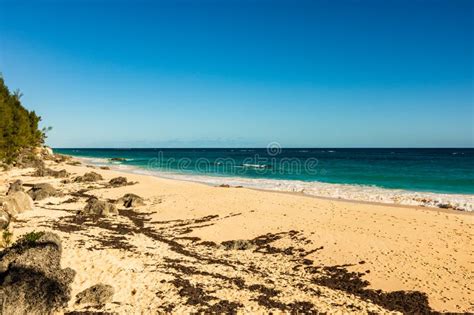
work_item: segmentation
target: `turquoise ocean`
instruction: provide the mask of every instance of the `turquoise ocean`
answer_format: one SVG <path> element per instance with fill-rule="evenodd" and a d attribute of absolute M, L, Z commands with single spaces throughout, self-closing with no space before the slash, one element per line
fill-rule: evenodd
<path fill-rule="evenodd" d="M 171 177 L 214 183 L 229 182 L 259 188 L 270 188 L 274 186 L 283 190 L 299 191 L 298 189 L 308 191 L 314 188 L 324 195 L 323 191 L 343 187 L 350 193 L 365 187 L 365 193 L 372 191 L 383 192 L 424 193 L 463 196 L 470 200 L 474 194 L 474 149 L 469 148 L 445 149 L 389 149 L 293 148 L 281 148 L 277 146 L 266 148 L 224 148 L 202 149 L 198 148 L 176 149 L 116 149 L 70 148 L 54 149 L 55 152 L 85 158 L 94 163 L 102 165 L 107 164 L 130 171 L 134 171 L 158 176 Z"/>

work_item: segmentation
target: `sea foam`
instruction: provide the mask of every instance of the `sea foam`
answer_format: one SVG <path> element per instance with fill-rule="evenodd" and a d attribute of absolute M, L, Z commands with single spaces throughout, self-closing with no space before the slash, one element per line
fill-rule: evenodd
<path fill-rule="evenodd" d="M 446 208 L 465 211 L 474 211 L 474 195 L 452 194 L 446 194 L 426 192 L 418 192 L 399 189 L 390 189 L 373 186 L 349 184 L 338 184 L 318 182 L 314 181 L 310 182 L 295 180 L 263 179 L 245 178 L 239 177 L 209 176 L 194 174 L 186 174 L 165 172 L 121 164 L 111 163 L 108 159 L 90 158 L 80 158 L 83 162 L 101 166 L 108 166 L 116 170 L 138 174 L 155 176 L 165 178 L 188 181 L 203 183 L 216 186 L 224 184 L 235 186 L 241 186 L 249 188 L 278 191 L 301 193 L 312 196 L 347 200 L 416 206 L 439 208 Z"/>

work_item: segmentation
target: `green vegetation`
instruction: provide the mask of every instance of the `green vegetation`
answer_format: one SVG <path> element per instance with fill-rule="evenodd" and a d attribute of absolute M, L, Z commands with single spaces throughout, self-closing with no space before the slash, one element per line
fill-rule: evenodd
<path fill-rule="evenodd" d="M 2 247 L 8 247 L 11 243 L 12 237 L 13 235 L 14 234 L 7 230 L 4 230 L 2 234 Z"/>
<path fill-rule="evenodd" d="M 27 233 L 21 236 L 12 244 L 13 233 L 7 230 L 4 230 L 1 236 L 0 243 L 0 248 L 14 250 L 18 252 L 23 252 L 25 249 L 35 245 L 40 238 L 46 233 L 42 231 L 38 232 L 34 231 Z M 0 251 L 0 260 L 2 257 L 7 252 L 3 251 Z"/>
<path fill-rule="evenodd" d="M 44 233 L 45 232 L 39 232 L 33 231 L 23 235 L 17 242 L 19 244 L 25 245 L 28 244 L 32 244 L 36 243 L 37 239 L 38 241 Z"/>
<path fill-rule="evenodd" d="M 41 119 L 34 111 L 29 111 L 23 107 L 20 100 L 22 95 L 19 91 L 11 93 L 5 84 L 3 77 L 0 74 L 0 162 L 4 162 L 10 164 L 15 160 L 22 150 L 38 146 L 44 143 L 46 129 L 40 130 L 38 125 Z"/>

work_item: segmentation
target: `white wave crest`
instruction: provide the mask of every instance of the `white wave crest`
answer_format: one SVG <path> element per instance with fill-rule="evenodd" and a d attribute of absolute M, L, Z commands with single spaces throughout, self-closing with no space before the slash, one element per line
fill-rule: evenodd
<path fill-rule="evenodd" d="M 138 174 L 155 176 L 172 179 L 204 183 L 211 185 L 216 185 L 227 184 L 233 186 L 241 186 L 249 188 L 269 190 L 301 193 L 312 196 L 348 200 L 417 206 L 440 208 L 448 208 L 465 211 L 474 211 L 474 195 L 454 194 L 446 194 L 426 192 L 418 192 L 399 189 L 388 189 L 374 186 L 345 184 L 337 184 L 317 182 L 308 182 L 296 180 L 258 179 L 237 177 L 209 176 L 193 174 L 183 174 L 144 169 L 133 166 L 112 164 L 108 159 L 88 158 L 79 158 L 86 163 L 102 166 L 106 165 L 116 170 Z"/>

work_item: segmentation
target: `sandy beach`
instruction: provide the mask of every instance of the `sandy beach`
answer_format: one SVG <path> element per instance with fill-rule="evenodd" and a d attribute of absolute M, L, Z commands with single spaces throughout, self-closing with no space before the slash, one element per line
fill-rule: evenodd
<path fill-rule="evenodd" d="M 367 0 L 191 1 L 76 0 L 66 1 L 0 1 L 0 315 L 225 314 L 474 314 L 474 40 L 474 0 L 382 1 Z"/>
<path fill-rule="evenodd" d="M 50 183 L 63 194 L 37 201 L 33 210 L 20 213 L 12 224 L 15 239 L 30 231 L 52 231 L 61 237 L 63 249 L 62 266 L 74 269 L 76 273 L 72 287 L 72 296 L 99 282 L 114 286 L 113 302 L 97 307 L 86 307 L 70 301 L 68 311 L 103 311 L 124 314 L 145 314 L 158 312 L 181 313 L 197 312 L 282 313 L 300 312 L 359 313 L 474 312 L 472 291 L 473 275 L 473 213 L 459 211 L 386 205 L 323 199 L 294 194 L 230 187 L 214 187 L 202 184 L 120 172 L 82 165 L 72 165 L 48 161 L 48 167 L 55 170 L 67 170 L 70 179 L 31 176 L 33 169 L 14 169 L 0 173 L 0 194 L 4 195 L 11 182 L 20 178 L 24 184 Z M 102 200 L 115 200 L 130 192 L 145 199 L 144 205 L 130 208 L 118 207 L 119 214 L 100 218 L 76 215 L 85 207 L 87 198 L 95 196 Z M 87 183 L 73 181 L 75 177 L 91 171 L 100 174 L 104 179 Z M 122 175 L 132 184 L 112 188 L 108 181 Z"/>

